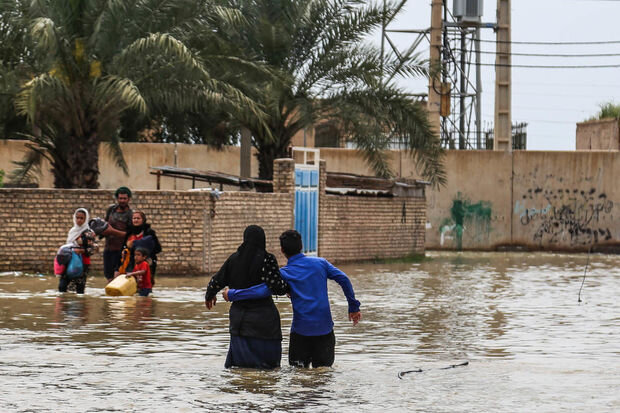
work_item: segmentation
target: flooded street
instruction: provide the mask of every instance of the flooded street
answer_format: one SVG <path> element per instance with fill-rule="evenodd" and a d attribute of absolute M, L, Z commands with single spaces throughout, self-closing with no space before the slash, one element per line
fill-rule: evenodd
<path fill-rule="evenodd" d="M 208 279 L 158 277 L 153 297 L 106 297 L 102 275 L 89 279 L 85 296 L 56 292 L 57 280 L 52 276 L 3 273 L 0 279 L 0 412 L 166 411 L 171 412 L 207 411 L 312 412 L 334 411 L 504 412 L 620 411 L 620 256 L 591 255 L 580 304 L 577 299 L 588 255 L 504 253 L 427 253 L 426 261 L 415 263 L 340 265 L 349 274 L 362 307 L 363 321 L 354 328 L 347 319 L 347 303 L 337 283 L 329 283 L 337 342 L 334 368 L 310 370 L 294 369 L 287 365 L 288 335 L 292 314 L 288 298 L 277 298 L 284 334 L 282 368 L 270 371 L 223 368 L 228 345 L 228 303 L 218 302 L 214 312 L 205 310 L 203 296 Z M 440 369 L 467 360 L 469 366 Z M 399 371 L 423 369 L 398 378 Z"/>

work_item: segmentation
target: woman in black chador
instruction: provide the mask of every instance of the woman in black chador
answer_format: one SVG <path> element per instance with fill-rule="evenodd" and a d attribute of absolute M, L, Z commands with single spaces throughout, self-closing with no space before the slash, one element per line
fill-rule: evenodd
<path fill-rule="evenodd" d="M 234 301 L 230 307 L 229 318 L 230 344 L 225 367 L 274 368 L 280 366 L 282 337 L 279 313 L 270 295 L 264 298 Z M 205 303 L 208 309 L 215 305 L 217 292 L 226 286 L 232 289 L 245 289 L 262 284 L 268 286 L 272 294 L 283 295 L 288 292 L 288 285 L 281 277 L 275 256 L 266 251 L 265 233 L 261 227 L 252 224 L 245 229 L 242 243 L 236 252 L 231 255 L 209 282 L 205 296 Z M 227 300 L 227 290 L 224 294 Z"/>

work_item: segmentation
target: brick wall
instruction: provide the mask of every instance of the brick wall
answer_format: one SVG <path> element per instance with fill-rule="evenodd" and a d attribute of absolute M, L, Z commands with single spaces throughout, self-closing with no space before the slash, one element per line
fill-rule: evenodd
<path fill-rule="evenodd" d="M 294 225 L 294 164 L 291 159 L 276 161 L 274 172 L 274 187 L 278 193 L 224 192 L 217 196 L 209 191 L 136 191 L 131 201 L 131 208 L 142 210 L 158 235 L 163 251 L 159 256 L 158 272 L 162 274 L 202 274 L 216 271 L 241 242 L 244 228 L 253 223 L 265 228 L 268 250 L 276 255 L 279 263 L 284 264 L 286 260 L 280 252 L 278 236 Z M 320 161 L 320 183 L 319 254 L 335 262 L 397 257 L 424 251 L 425 198 L 381 198 L 325 195 L 326 164 Z M 103 217 L 108 206 L 114 202 L 112 190 L 0 189 L 0 271 L 32 271 L 48 273 L 53 272 L 53 259 L 57 250 L 65 241 L 76 207 L 86 207 L 92 217 Z M 101 272 L 103 241 L 100 241 L 100 251 L 93 256 L 93 272 Z"/>
<path fill-rule="evenodd" d="M 319 242 L 319 255 L 334 262 L 354 261 L 385 258 L 396 258 L 414 254 L 424 254 L 426 211 L 425 198 L 377 198 L 331 195 L 325 195 L 320 199 Z"/>
<path fill-rule="evenodd" d="M 293 195 L 289 194 L 236 192 L 224 193 L 216 200 L 207 192 L 167 191 L 139 191 L 134 193 L 131 206 L 144 212 L 158 234 L 163 251 L 159 256 L 158 273 L 192 274 L 216 271 L 241 242 L 243 230 L 248 224 L 257 224 L 266 229 L 269 250 L 274 252 L 281 263 L 285 258 L 279 254 L 277 235 L 291 226 L 292 218 L 291 204 Z M 29 189 L 0 189 L 0 271 L 18 270 L 51 273 L 53 269 L 53 258 L 59 246 L 64 244 L 68 230 L 72 225 L 72 214 L 77 207 L 86 207 L 92 216 L 104 216 L 106 208 L 113 202 L 113 192 L 105 190 L 51 190 Z M 93 271 L 102 271 L 101 251 L 104 245 L 102 240 L 100 251 L 93 256 Z"/>
<path fill-rule="evenodd" d="M 319 255 L 333 262 L 341 262 L 403 257 L 413 254 L 423 254 L 425 250 L 426 201 L 424 187 L 420 188 L 420 197 L 399 197 L 389 198 L 331 195 L 326 195 L 327 167 L 325 160 L 319 162 Z"/>

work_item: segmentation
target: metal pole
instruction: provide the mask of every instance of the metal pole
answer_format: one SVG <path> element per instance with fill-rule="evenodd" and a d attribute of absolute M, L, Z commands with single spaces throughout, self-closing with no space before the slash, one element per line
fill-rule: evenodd
<path fill-rule="evenodd" d="M 460 72 L 459 115 L 459 150 L 466 150 L 465 129 L 466 104 L 465 99 L 467 86 L 466 85 L 466 68 L 465 70 L 466 62 L 466 32 L 465 27 L 461 26 L 461 49 L 460 62 L 461 68 Z"/>
<path fill-rule="evenodd" d="M 386 4 L 386 0 L 383 0 L 383 7 L 382 26 L 381 47 L 380 54 L 381 52 L 380 66 L 381 74 L 380 83 L 381 87 L 383 86 L 384 66 L 384 58 L 385 44 L 386 30 L 386 26 L 387 26 L 385 18 Z"/>

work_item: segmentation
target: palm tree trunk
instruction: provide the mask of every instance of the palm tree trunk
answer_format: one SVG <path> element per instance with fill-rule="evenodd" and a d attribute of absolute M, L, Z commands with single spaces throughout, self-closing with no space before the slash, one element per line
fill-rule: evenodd
<path fill-rule="evenodd" d="M 259 178 L 262 179 L 273 180 L 273 163 L 275 159 L 289 157 L 288 150 L 291 138 L 281 138 L 276 141 L 278 142 L 260 145 L 258 148 L 257 158 L 259 163 Z"/>
<path fill-rule="evenodd" d="M 99 187 L 98 176 L 99 176 L 98 161 L 98 148 L 99 144 L 96 132 L 91 131 L 86 138 L 73 136 L 70 140 L 71 144 L 66 153 L 63 162 L 55 162 L 53 170 L 54 176 L 54 184 L 56 188 L 74 188 L 95 189 Z"/>

